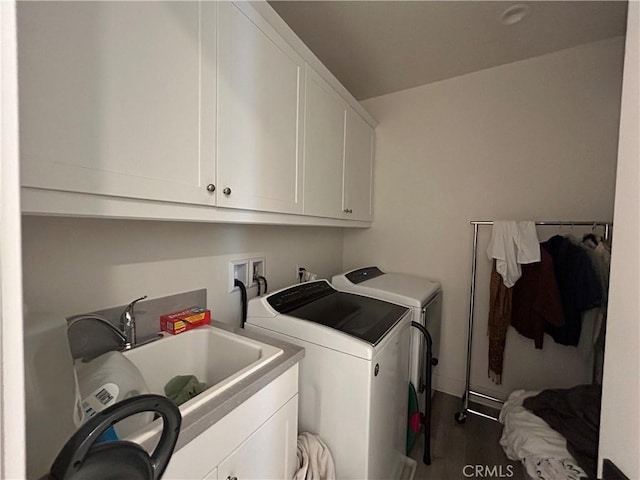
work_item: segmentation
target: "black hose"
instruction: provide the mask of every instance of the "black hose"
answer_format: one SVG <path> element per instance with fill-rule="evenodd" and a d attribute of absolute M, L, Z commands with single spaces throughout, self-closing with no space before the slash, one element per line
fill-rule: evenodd
<path fill-rule="evenodd" d="M 431 393 L 432 375 L 432 367 L 437 363 L 437 359 L 433 359 L 432 344 L 432 338 L 428 331 L 422 324 L 412 321 L 411 325 L 421 331 L 425 339 L 424 369 L 426 378 L 425 383 L 425 416 L 423 421 L 424 427 L 424 440 L 423 463 L 427 465 L 431 465 L 430 446 L 430 434 L 432 403 Z"/>
<path fill-rule="evenodd" d="M 242 319 L 241 328 L 244 328 L 247 317 L 247 291 L 245 286 L 243 282 L 235 278 L 234 285 L 240 289 L 242 306 Z"/>
<path fill-rule="evenodd" d="M 267 279 L 263 276 L 257 276 L 256 280 L 258 283 L 258 285 L 261 279 L 264 283 L 264 294 L 267 294 L 268 290 L 268 286 Z"/>

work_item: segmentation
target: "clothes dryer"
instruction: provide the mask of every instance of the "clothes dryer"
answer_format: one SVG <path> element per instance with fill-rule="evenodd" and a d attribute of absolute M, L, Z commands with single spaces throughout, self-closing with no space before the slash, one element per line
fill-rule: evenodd
<path fill-rule="evenodd" d="M 439 358 L 439 354 L 442 308 L 442 292 L 440 283 L 426 278 L 411 275 L 396 273 L 385 273 L 376 266 L 370 266 L 353 270 L 332 277 L 332 285 L 339 290 L 351 292 L 399 304 L 405 306 L 411 310 L 412 320 L 425 326 L 431 335 L 433 358 Z M 412 329 L 411 336 L 410 369 L 410 379 L 419 394 L 419 405 L 424 405 L 424 400 L 427 372 L 424 371 L 424 338 L 417 329 Z"/>
<path fill-rule="evenodd" d="M 410 311 L 406 307 L 365 296 L 338 291 L 325 280 L 297 284 L 266 296 L 250 299 L 245 329 L 305 347 L 305 356 L 299 368 L 299 430 L 318 434 L 327 444 L 335 460 L 337 477 L 342 480 L 391 479 L 412 479 L 415 472 L 416 463 L 405 456 L 407 405 L 406 391 L 409 379 Z"/>

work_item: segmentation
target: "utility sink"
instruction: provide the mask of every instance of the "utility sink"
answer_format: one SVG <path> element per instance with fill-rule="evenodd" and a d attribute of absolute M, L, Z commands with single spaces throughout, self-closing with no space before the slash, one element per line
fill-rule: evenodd
<path fill-rule="evenodd" d="M 204 382 L 208 388 L 200 394 L 178 407 L 183 417 L 214 400 L 222 392 L 232 387 L 243 379 L 267 365 L 283 353 L 281 349 L 222 329 L 207 326 L 193 329 L 174 336 L 168 336 L 125 352 L 124 355 L 138 368 L 151 392 L 164 395 L 164 386 L 176 375 L 195 375 L 200 382 Z M 160 429 L 160 425 L 138 432 L 142 435 L 128 438 L 140 443 Z"/>

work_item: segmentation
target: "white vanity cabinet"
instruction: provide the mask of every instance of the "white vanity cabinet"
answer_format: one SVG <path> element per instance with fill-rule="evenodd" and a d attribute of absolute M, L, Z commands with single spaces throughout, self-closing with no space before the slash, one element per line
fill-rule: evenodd
<path fill-rule="evenodd" d="M 297 448 L 297 408 L 297 398 L 291 400 L 255 432 L 217 467 L 218 479 L 259 480 L 271 479 L 275 480 L 292 478 L 297 460 L 296 454 Z"/>
<path fill-rule="evenodd" d="M 254 9 L 243 3 L 220 2 L 218 6 L 218 105 L 217 110 L 218 138 L 217 142 L 218 162 L 218 206 L 287 213 L 302 213 L 302 172 L 301 163 L 302 149 L 298 138 L 302 131 L 305 62 Z"/>
<path fill-rule="evenodd" d="M 212 205 L 216 200 L 206 186 L 215 184 L 215 88 L 216 48 L 215 41 L 216 7 L 214 2 L 21 2 L 18 6 L 18 32 L 21 174 L 23 186 L 102 195 Z"/>
<path fill-rule="evenodd" d="M 272 480 L 290 479 L 294 476 L 297 460 L 298 390 L 298 365 L 297 363 L 193 439 L 174 452 L 163 478 L 176 480 L 191 479 L 226 480 L 234 478 L 238 480 Z"/>

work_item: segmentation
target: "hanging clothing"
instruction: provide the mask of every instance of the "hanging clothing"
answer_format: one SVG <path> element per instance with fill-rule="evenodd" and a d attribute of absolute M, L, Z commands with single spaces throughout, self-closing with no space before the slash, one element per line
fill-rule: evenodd
<path fill-rule="evenodd" d="M 593 234 L 583 240 L 580 244 L 585 250 L 589 256 L 597 276 L 601 284 L 603 295 L 603 304 L 607 305 L 608 293 L 608 289 L 610 272 L 611 254 L 610 247 L 601 239 L 592 240 Z"/>
<path fill-rule="evenodd" d="M 587 254 L 600 283 L 602 299 L 601 309 L 595 315 L 596 319 L 594 324 L 593 343 L 595 344 L 600 336 L 602 327 L 605 322 L 608 302 L 608 292 L 611 255 L 609 247 L 600 239 L 592 240 L 591 237 L 596 238 L 592 235 L 586 238 L 579 244 Z"/>
<path fill-rule="evenodd" d="M 535 348 L 541 349 L 543 345 L 545 322 L 557 327 L 564 325 L 565 321 L 562 307 L 562 303 L 555 276 L 553 259 L 549 253 L 541 249 L 541 262 L 522 266 L 522 276 L 513 288 L 511 320 L 511 324 L 521 335 L 534 340 Z"/>
<path fill-rule="evenodd" d="M 551 335 L 556 343 L 575 346 L 579 343 L 581 331 L 581 315 L 585 311 L 602 305 L 602 295 L 600 283 L 589 258 L 582 248 L 576 245 L 567 238 L 557 235 L 542 244 L 543 248 L 550 254 L 553 259 L 555 275 L 562 302 L 565 324 L 561 326 L 555 326 L 549 323 L 545 324 L 545 331 Z"/>
<path fill-rule="evenodd" d="M 540 262 L 540 247 L 534 221 L 526 221 L 518 222 L 512 221 L 494 221 L 491 238 L 487 250 L 487 254 L 490 259 L 495 259 L 497 272 L 502 276 L 505 287 L 511 288 L 521 276 L 521 264 Z"/>
<path fill-rule="evenodd" d="M 487 249 L 487 253 L 490 259 L 494 259 L 492 267 L 490 282 L 490 302 L 488 324 L 489 350 L 489 364 L 488 373 L 490 378 L 497 384 L 501 384 L 505 344 L 508 328 L 511 322 L 512 296 L 512 289 L 522 274 L 521 264 L 528 264 L 540 261 L 540 247 L 536 231 L 535 222 L 531 221 L 518 222 L 512 221 L 494 221 L 491 238 Z"/>
<path fill-rule="evenodd" d="M 577 346 L 578 351 L 585 359 L 592 360 L 595 352 L 594 346 L 597 336 L 596 330 L 599 330 L 602 322 L 604 310 L 601 306 L 586 310 L 581 313 L 581 332 L 579 342 Z M 600 260 L 598 255 L 594 249 L 596 245 L 595 240 L 595 236 L 589 235 L 582 240 L 573 235 L 567 235 L 565 238 L 569 239 L 573 244 L 579 246 L 588 258 L 599 281 L 600 285 L 600 291 L 603 306 L 605 302 L 605 280 L 604 273 L 600 268 Z"/>
<path fill-rule="evenodd" d="M 490 299 L 488 323 L 488 329 L 489 345 L 488 358 L 489 362 L 488 374 L 492 381 L 497 384 L 501 384 L 501 380 L 503 368 L 503 362 L 507 331 L 511 321 L 512 295 L 512 289 L 506 287 L 501 276 L 496 269 L 496 261 L 494 261 L 492 267 L 490 282 Z"/>
<path fill-rule="evenodd" d="M 580 244 L 585 250 L 589 256 L 595 271 L 601 283 L 602 295 L 602 306 L 598 309 L 593 309 L 583 314 L 583 322 L 591 320 L 593 327 L 593 331 L 591 340 L 593 344 L 594 362 L 593 378 L 592 380 L 594 384 L 602 384 L 604 357 L 605 336 L 608 302 L 608 294 L 610 270 L 611 254 L 610 248 L 604 240 L 594 235 L 587 235 Z"/>

